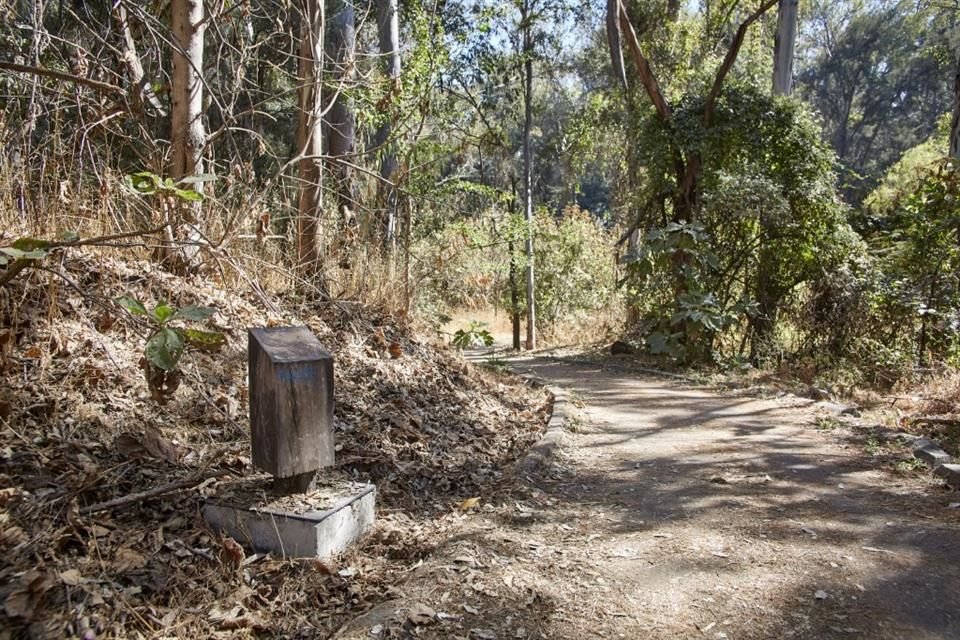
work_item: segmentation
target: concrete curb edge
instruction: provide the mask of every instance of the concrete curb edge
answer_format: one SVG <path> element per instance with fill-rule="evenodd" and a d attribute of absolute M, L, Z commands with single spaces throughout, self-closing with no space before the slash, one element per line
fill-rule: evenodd
<path fill-rule="evenodd" d="M 518 470 L 528 473 L 534 471 L 550 460 L 563 441 L 567 418 L 567 410 L 568 396 L 566 391 L 562 388 L 546 384 L 542 379 L 531 373 L 521 371 L 511 368 L 514 373 L 532 385 L 546 389 L 552 397 L 551 414 L 544 432 L 540 438 L 528 451 L 516 466 Z"/>

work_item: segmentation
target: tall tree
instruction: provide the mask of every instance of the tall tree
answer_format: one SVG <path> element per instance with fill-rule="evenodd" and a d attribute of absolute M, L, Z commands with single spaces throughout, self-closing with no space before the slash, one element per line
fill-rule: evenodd
<path fill-rule="evenodd" d="M 887 170 L 906 150 L 919 144 L 933 132 L 938 117 L 950 110 L 952 93 L 937 44 L 940 38 L 928 12 L 918 10 L 913 0 L 862 3 L 855 1 L 816 0 L 813 4 L 807 39 L 811 44 L 798 59 L 802 66 L 797 75 L 796 89 L 822 114 L 824 132 L 840 160 L 843 173 L 842 194 L 848 203 L 858 206 Z"/>
<path fill-rule="evenodd" d="M 380 226 L 385 246 L 389 248 L 395 243 L 397 220 L 397 190 L 394 184 L 399 168 L 395 144 L 391 139 L 396 118 L 396 109 L 394 102 L 400 88 L 401 64 L 399 34 L 399 11 L 398 0 L 376 0 L 379 50 L 389 84 L 386 95 L 380 104 L 387 116 L 374 137 L 374 146 L 380 149 L 381 158 L 380 167 L 380 176 L 382 180 L 379 189 L 383 213 Z"/>
<path fill-rule="evenodd" d="M 522 44 L 524 113 L 522 154 L 523 158 L 523 196 L 526 231 L 525 247 L 527 260 L 526 269 L 527 323 L 526 340 L 526 349 L 535 349 L 537 344 L 535 289 L 534 242 L 533 233 L 533 163 L 531 143 L 531 136 L 533 124 L 532 112 L 533 86 L 533 23 L 532 0 L 521 0 L 520 11 L 520 25 Z"/>
<path fill-rule="evenodd" d="M 779 0 L 777 29 L 775 39 L 774 53 L 773 92 L 777 95 L 790 95 L 793 87 L 793 63 L 796 46 L 796 41 L 799 0 Z"/>
<path fill-rule="evenodd" d="M 323 68 L 324 36 L 324 6 L 322 0 L 301 0 L 301 18 L 299 52 L 298 122 L 296 144 L 300 154 L 299 166 L 300 190 L 296 233 L 298 270 L 302 279 L 312 281 L 321 295 L 326 295 L 318 244 L 319 228 L 323 202 L 322 191 L 322 115 L 323 107 L 321 87 Z"/>
<path fill-rule="evenodd" d="M 331 81 L 325 84 L 329 96 L 324 100 L 328 105 L 325 122 L 326 150 L 330 160 L 338 211 L 345 221 L 352 222 L 355 218 L 356 200 L 353 179 L 353 167 L 355 163 L 356 137 L 355 114 L 349 92 L 353 87 L 356 70 L 355 52 L 356 38 L 355 12 L 350 0 L 329 0 L 328 17 L 328 34 L 326 41 L 327 57 L 331 67 Z"/>
<path fill-rule="evenodd" d="M 688 144 L 674 135 L 669 135 L 670 146 L 665 152 L 672 166 L 673 181 L 671 186 L 672 222 L 679 227 L 697 223 L 700 206 L 701 176 L 703 169 L 703 144 Z M 635 73 L 653 105 L 660 124 L 665 131 L 673 131 L 676 126 L 673 107 L 668 100 L 642 49 L 635 30 L 622 0 L 616 0 L 607 7 L 617 12 L 620 33 L 630 53 Z M 697 114 L 699 135 L 706 137 L 713 126 L 718 103 L 726 80 L 738 57 L 749 27 L 776 4 L 778 0 L 765 0 L 756 10 L 748 14 L 738 28 L 714 77 L 708 93 L 703 99 Z M 691 252 L 677 251 L 672 254 L 672 270 L 675 304 L 685 298 L 689 291 L 689 274 L 694 271 Z M 688 340 L 683 347 L 691 359 L 709 358 L 709 337 L 705 340 Z M 683 320 L 671 320 L 670 333 L 686 336 Z M 639 218 L 627 233 L 632 234 L 639 223 Z"/>
<path fill-rule="evenodd" d="M 202 78 L 205 23 L 203 0 L 172 0 L 170 8 L 171 14 L 171 31 L 173 47 L 171 89 L 172 98 L 171 115 L 171 158 L 170 175 L 175 181 L 203 173 L 203 154 L 206 141 L 206 133 L 203 120 L 204 83 Z M 201 206 L 198 202 L 183 203 L 189 230 L 187 234 L 188 245 L 178 252 L 172 266 L 179 269 L 186 268 L 193 262 L 198 252 L 199 234 L 195 225 L 200 222 Z M 203 182 L 197 182 L 195 188 L 202 191 Z"/>

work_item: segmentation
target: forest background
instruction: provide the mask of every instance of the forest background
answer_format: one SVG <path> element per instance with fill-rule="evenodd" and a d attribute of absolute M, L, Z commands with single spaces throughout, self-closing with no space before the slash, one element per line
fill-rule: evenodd
<path fill-rule="evenodd" d="M 957 166 L 960 65 L 957 3 L 900 1 L 638 1 L 595 3 L 390 0 L 354 4 L 340 0 L 168 0 L 156 2 L 0 1 L 0 286 L 51 267 L 54 255 L 88 246 L 154 260 L 172 272 L 199 274 L 217 285 L 304 300 L 359 300 L 439 331 L 453 315 L 495 308 L 513 319 L 515 348 L 619 334 L 653 357 L 678 363 L 787 369 L 805 378 L 884 388 L 956 367 L 960 355 L 960 210 Z M 485 338 L 485 328 L 474 324 L 460 331 L 461 339 Z"/>

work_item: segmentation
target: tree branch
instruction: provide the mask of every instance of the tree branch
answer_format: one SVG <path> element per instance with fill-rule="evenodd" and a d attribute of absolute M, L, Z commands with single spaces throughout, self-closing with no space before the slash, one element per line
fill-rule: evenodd
<path fill-rule="evenodd" d="M 663 122 L 668 122 L 671 117 L 671 112 L 658 82 L 641 50 L 637 36 L 622 0 L 614 0 L 618 10 L 620 24 L 622 32 L 626 34 L 627 43 L 642 83 L 652 101 L 659 116 Z M 769 0 L 772 4 L 777 0 Z"/>
<path fill-rule="evenodd" d="M 16 72 L 27 73 L 42 76 L 89 87 L 101 92 L 109 94 L 124 94 L 124 90 L 119 86 L 79 76 L 73 74 L 40 67 L 36 67 L 0 61 L 0 69 Z"/>
<path fill-rule="evenodd" d="M 624 64 L 624 59 L 622 49 L 622 34 L 620 26 L 618 9 L 620 0 L 607 0 L 606 23 L 606 31 L 608 46 L 614 73 L 622 88 L 627 89 L 628 87 Z"/>
<path fill-rule="evenodd" d="M 91 505 L 80 509 L 80 515 L 85 516 L 101 511 L 113 509 L 131 505 L 180 490 L 192 488 L 209 479 L 225 475 L 230 475 L 230 471 L 222 470 L 216 470 L 199 473 L 186 478 L 161 485 L 139 492 L 122 496 L 111 500 Z"/>
<path fill-rule="evenodd" d="M 771 8 L 777 4 L 779 0 L 767 0 L 740 25 L 734 38 L 716 75 L 713 85 L 705 103 L 703 117 L 703 123 L 705 127 L 709 127 L 715 110 L 716 103 L 726 77 L 737 59 L 747 30 L 751 24 L 757 20 Z"/>

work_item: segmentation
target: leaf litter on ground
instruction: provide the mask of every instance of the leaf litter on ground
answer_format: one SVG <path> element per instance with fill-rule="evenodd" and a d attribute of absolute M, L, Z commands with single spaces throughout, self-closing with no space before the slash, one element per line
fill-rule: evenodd
<path fill-rule="evenodd" d="M 329 302 L 282 313 L 284 298 L 234 294 L 200 278 L 181 278 L 144 263 L 77 250 L 58 266 L 84 294 L 47 272 L 33 272 L 0 289 L 0 595 L 0 629 L 22 629 L 32 637 L 250 637 L 263 631 L 283 636 L 314 629 L 321 638 L 384 598 L 451 525 L 450 504 L 468 509 L 538 437 L 545 423 L 547 396 L 516 380 L 472 367 L 448 349 L 417 338 L 405 323 L 382 311 L 353 303 Z M 377 483 L 379 521 L 370 535 L 339 559 L 302 562 L 248 554 L 236 542 L 207 529 L 198 513 L 203 496 L 215 495 L 219 483 L 254 473 L 250 462 L 246 380 L 246 328 L 279 325 L 307 325 L 335 356 L 335 433 L 338 467 L 354 479 Z M 193 352 L 182 359 L 183 383 L 163 407 L 153 402 L 138 363 L 148 331 L 112 301 L 124 295 L 153 304 L 162 300 L 181 309 L 193 304 L 218 310 L 207 322 L 227 339 L 220 353 Z M 158 495 L 150 490 L 167 485 L 174 489 Z"/>

